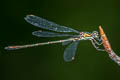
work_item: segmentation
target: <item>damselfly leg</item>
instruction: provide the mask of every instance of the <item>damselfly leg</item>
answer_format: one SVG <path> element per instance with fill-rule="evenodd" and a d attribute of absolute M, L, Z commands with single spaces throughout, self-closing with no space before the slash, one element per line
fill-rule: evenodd
<path fill-rule="evenodd" d="M 105 49 L 100 49 L 100 48 L 96 46 L 95 42 L 92 40 L 91 41 L 91 42 L 95 49 L 99 51 L 105 51 Z"/>

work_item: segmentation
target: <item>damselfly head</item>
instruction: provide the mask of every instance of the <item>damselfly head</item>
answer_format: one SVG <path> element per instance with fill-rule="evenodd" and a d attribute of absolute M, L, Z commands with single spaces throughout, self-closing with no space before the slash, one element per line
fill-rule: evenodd
<path fill-rule="evenodd" d="M 99 35 L 97 31 L 93 31 L 92 33 L 92 37 L 98 39 L 99 37 Z"/>

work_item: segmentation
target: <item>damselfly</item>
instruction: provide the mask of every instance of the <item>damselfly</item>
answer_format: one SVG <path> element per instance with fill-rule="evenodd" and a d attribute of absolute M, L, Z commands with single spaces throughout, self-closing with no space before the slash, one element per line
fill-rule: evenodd
<path fill-rule="evenodd" d="M 80 40 L 90 40 L 96 49 L 100 51 L 104 51 L 101 49 L 98 48 L 100 47 L 96 47 L 96 44 L 100 45 L 99 44 L 98 39 L 99 41 L 99 36 L 97 31 L 93 31 L 92 33 L 88 32 L 80 32 L 71 28 L 65 27 L 66 26 L 61 26 L 57 24 L 52 22 L 36 16 L 32 15 L 27 15 L 25 18 L 26 21 L 31 24 L 38 27 L 49 30 L 54 31 L 56 32 L 42 31 L 35 31 L 32 33 L 34 36 L 41 37 L 65 37 L 70 36 L 70 38 L 63 40 L 53 41 L 41 43 L 30 44 L 26 45 L 22 45 L 10 46 L 4 48 L 7 50 L 14 50 L 18 49 L 31 47 L 35 46 L 44 45 L 56 43 L 62 43 L 62 45 L 66 45 L 69 44 L 69 46 L 65 49 L 64 54 L 64 60 L 67 61 L 72 61 L 74 58 L 77 48 L 77 46 Z M 73 32 L 77 34 L 78 34 L 78 35 L 64 34 L 66 33 L 68 33 L 69 32 Z M 65 33 L 63 34 L 64 33 L 56 33 L 58 32 L 63 32 Z"/>
<path fill-rule="evenodd" d="M 110 58 L 114 61 L 119 65 L 120 65 L 120 57 L 117 55 L 116 54 L 112 49 L 108 39 L 101 26 L 99 26 L 99 29 L 102 41 L 104 47 Z"/>

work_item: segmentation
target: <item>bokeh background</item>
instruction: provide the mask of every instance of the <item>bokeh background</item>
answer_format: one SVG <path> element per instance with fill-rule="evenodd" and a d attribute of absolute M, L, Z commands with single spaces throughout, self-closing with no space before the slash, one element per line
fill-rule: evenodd
<path fill-rule="evenodd" d="M 120 55 L 120 46 L 119 48 L 120 40 L 120 1 L 118 0 L 5 0 L 1 2 L 0 19 L 1 20 L 0 27 L 0 71 L 1 75 L 0 80 L 114 80 L 119 80 L 120 78 L 120 66 L 119 66 L 109 58 L 106 52 L 104 52 L 96 51 L 94 47 L 91 45 L 90 41 L 81 41 L 79 44 L 76 54 L 75 60 L 71 62 L 64 62 L 63 57 L 64 49 L 68 46 L 63 46 L 60 44 L 56 44 L 36 47 L 11 51 L 4 50 L 4 47 L 10 45 L 18 45 L 49 41 L 63 39 L 65 38 L 39 38 L 34 36 L 33 37 L 31 33 L 36 30 L 40 30 L 40 28 L 39 28 L 27 23 L 24 19 L 24 17 L 28 14 L 33 14 L 65 26 L 68 26 L 77 30 L 82 31 L 86 31 L 91 32 L 95 30 L 99 31 L 98 30 L 98 25 L 102 25 L 102 26 L 108 37 L 112 47 L 117 54 Z"/>

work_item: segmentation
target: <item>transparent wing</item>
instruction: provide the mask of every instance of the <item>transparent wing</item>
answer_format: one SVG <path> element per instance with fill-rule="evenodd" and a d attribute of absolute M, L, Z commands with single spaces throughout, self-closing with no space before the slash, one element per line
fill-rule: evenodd
<path fill-rule="evenodd" d="M 66 45 L 70 44 L 72 41 L 66 41 L 62 43 L 63 46 Z"/>
<path fill-rule="evenodd" d="M 63 26 L 61 26 L 57 24 L 44 19 L 37 16 L 31 15 L 27 15 L 25 18 L 26 21 L 31 24 L 38 27 L 49 30 L 59 32 L 72 32 L 79 33 L 79 31 L 75 30 L 74 29 Z"/>
<path fill-rule="evenodd" d="M 66 34 L 61 34 L 53 32 L 43 31 L 35 31 L 31 34 L 38 37 L 63 37 L 68 36 L 72 36 L 74 35 Z"/>
<path fill-rule="evenodd" d="M 76 41 L 72 43 L 65 49 L 64 54 L 64 59 L 67 63 L 68 62 L 73 60 L 77 49 L 77 44 L 78 46 L 79 41 Z"/>
<path fill-rule="evenodd" d="M 63 46 L 66 45 L 70 44 L 72 41 L 66 41 L 62 43 Z M 78 35 L 72 35 L 72 38 L 76 38 L 80 36 Z"/>

